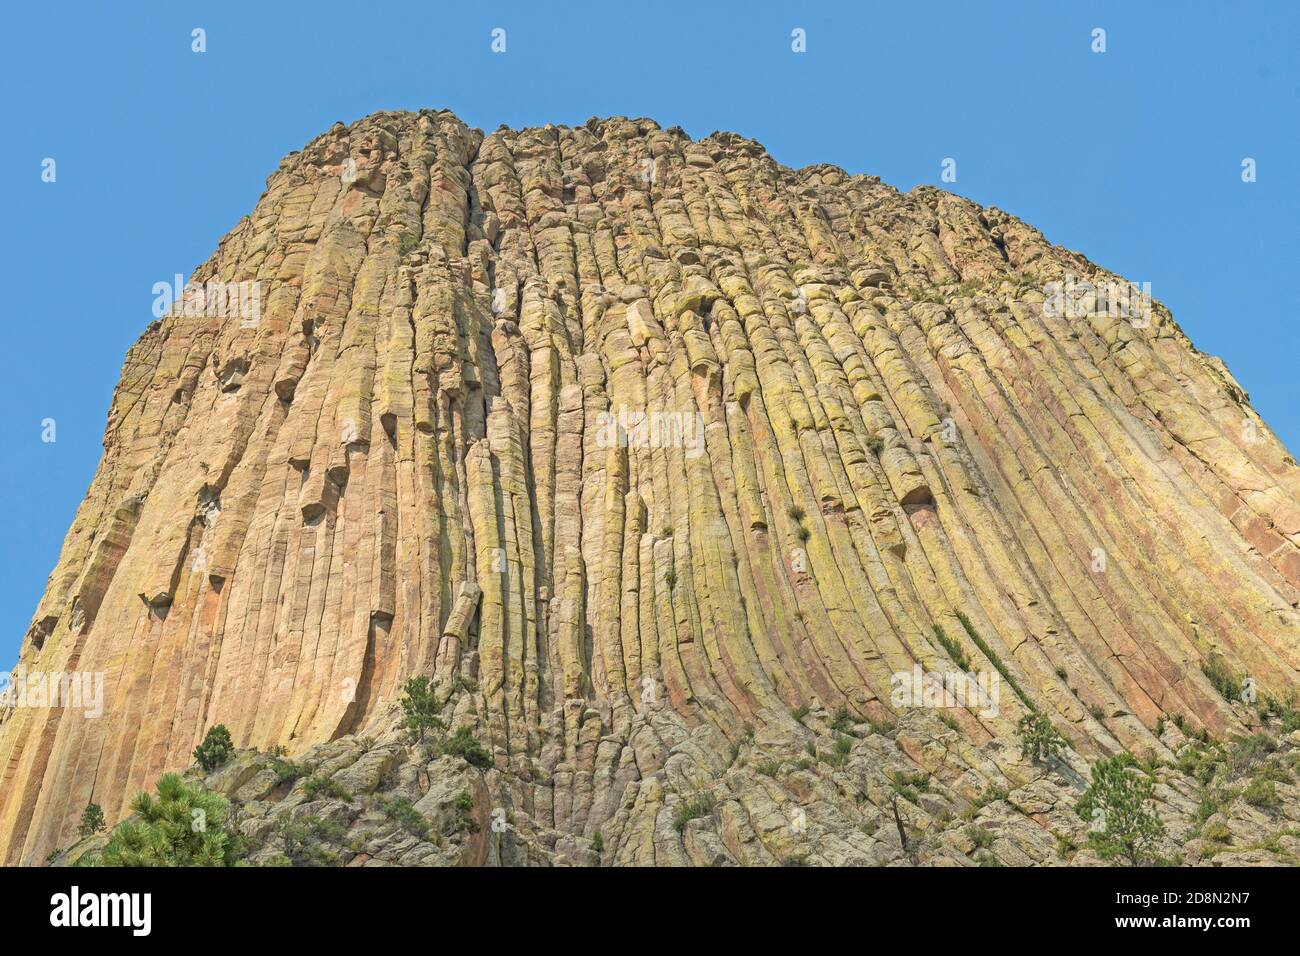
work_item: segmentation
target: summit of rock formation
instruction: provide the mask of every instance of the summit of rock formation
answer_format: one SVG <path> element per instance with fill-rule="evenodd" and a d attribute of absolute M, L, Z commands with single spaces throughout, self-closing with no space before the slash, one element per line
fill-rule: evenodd
<path fill-rule="evenodd" d="M 1097 863 L 1075 805 L 1096 760 L 1130 751 L 1152 775 L 1168 853 L 1189 862 L 1293 862 L 1300 851 L 1300 733 L 1290 697 L 1300 685 L 1300 471 L 1221 362 L 1196 350 L 1159 301 L 1117 311 L 1114 291 L 1131 286 L 1010 215 L 927 186 L 907 192 L 827 165 L 788 170 L 752 141 L 724 132 L 697 141 L 642 118 L 480 133 L 446 112 L 418 111 L 339 124 L 281 162 L 259 201 L 194 274 L 190 291 L 129 350 L 108 417 L 102 460 L 67 537 L 20 654 L 22 673 L 102 678 L 104 712 L 12 700 L 0 715 L 0 861 L 37 864 L 75 843 L 82 808 L 97 802 L 113 825 L 163 772 L 186 769 L 207 728 L 225 724 L 241 754 L 206 782 L 232 798 L 256 863 L 272 857 L 281 816 L 324 815 L 343 828 L 336 859 L 351 863 L 856 864 Z M 486 769 L 412 741 L 397 706 L 407 680 L 432 678 L 450 724 L 487 748 Z M 1038 762 L 1022 750 L 1016 729 L 1037 714 L 1064 740 L 1059 759 Z M 317 793 L 271 768 L 281 750 L 346 789 L 349 799 Z M 433 835 L 396 831 L 378 809 L 400 795 L 424 815 Z M 1273 800 L 1242 795 L 1265 766 Z M 936 694 L 923 675 L 972 675 Z"/>

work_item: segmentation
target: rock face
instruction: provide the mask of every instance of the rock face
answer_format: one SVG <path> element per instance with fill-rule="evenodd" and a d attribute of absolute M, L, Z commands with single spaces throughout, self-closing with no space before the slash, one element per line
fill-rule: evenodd
<path fill-rule="evenodd" d="M 74 842 L 80 811 L 93 799 L 115 823 L 162 772 L 184 768 L 207 727 L 225 723 L 241 748 L 278 748 L 355 768 L 377 751 L 383 772 L 360 789 L 399 786 L 418 808 L 469 789 L 483 825 L 459 862 L 751 863 L 973 863 L 969 821 L 989 829 L 995 858 L 1011 863 L 1087 862 L 1083 823 L 1071 811 L 1090 762 L 1125 749 L 1163 763 L 1157 795 L 1176 844 L 1198 835 L 1196 775 L 1171 765 L 1189 737 L 1279 730 L 1266 705 L 1300 688 L 1300 472 L 1220 362 L 1196 351 L 1158 302 L 1136 317 L 1088 293 L 1060 308 L 1059 287 L 1123 283 L 1009 215 L 924 186 L 907 194 L 827 165 L 787 170 L 742 137 L 720 132 L 698 142 L 643 119 L 481 134 L 446 112 L 383 113 L 331 130 L 282 162 L 257 205 L 194 276 L 195 283 L 256 283 L 258 314 L 178 305 L 131 348 L 111 408 L 101 464 L 69 533 L 21 653 L 26 672 L 103 675 L 103 716 L 68 707 L 8 706 L 0 724 L 0 860 L 33 863 Z M 394 705 L 408 677 L 435 677 L 454 727 L 470 727 L 496 762 L 485 774 L 400 742 Z M 1300 818 L 1280 768 L 1281 804 L 1214 828 L 1217 846 L 1269 858 L 1297 848 L 1254 846 Z M 971 671 L 994 697 L 942 708 L 907 692 L 912 673 Z M 1054 771 L 1022 758 L 1015 726 L 1031 710 L 1048 717 L 1069 746 Z M 437 862 L 440 850 L 388 843 L 353 862 Z"/>

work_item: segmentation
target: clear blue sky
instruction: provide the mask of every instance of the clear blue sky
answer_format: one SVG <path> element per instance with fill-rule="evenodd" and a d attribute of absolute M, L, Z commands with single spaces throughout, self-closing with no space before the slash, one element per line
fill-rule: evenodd
<path fill-rule="evenodd" d="M 938 181 L 943 157 L 958 160 L 955 192 L 1010 211 L 1041 228 L 1048 238 L 1138 282 L 1147 281 L 1201 350 L 1220 355 L 1291 450 L 1300 450 L 1300 419 L 1293 382 L 1300 368 L 1295 289 L 1300 213 L 1297 149 L 1300 144 L 1300 5 L 1291 2 L 1005 3 L 853 3 L 851 13 L 817 3 L 507 3 L 54 2 L 8 4 L 0 44 L 6 146 L 0 153 L 7 217 L 0 235 L 3 323 L 0 380 L 0 669 L 9 667 L 99 457 L 108 404 L 126 351 L 151 319 L 152 283 L 191 272 L 256 201 L 278 160 L 339 120 L 348 122 L 379 109 L 448 108 L 480 128 L 581 123 L 593 115 L 649 116 L 698 137 L 723 128 L 756 138 L 787 166 L 826 162 L 879 176 L 901 189 Z M 1241 182 L 1242 157 L 1257 159 L 1258 182 Z M 194 27 L 207 30 L 207 53 L 190 52 Z M 794 27 L 807 30 L 807 53 L 790 52 Z M 506 29 L 506 53 L 489 50 L 493 27 Z M 44 157 L 57 159 L 57 182 L 40 181 Z M 1105 54 L 1090 52 L 1094 27 L 1107 30 Z M 40 441 L 44 418 L 57 421 L 57 442 Z"/>

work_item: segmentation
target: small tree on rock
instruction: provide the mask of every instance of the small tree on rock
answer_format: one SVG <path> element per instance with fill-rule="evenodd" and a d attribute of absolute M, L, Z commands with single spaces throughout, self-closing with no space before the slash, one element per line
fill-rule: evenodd
<path fill-rule="evenodd" d="M 1046 716 L 1036 713 L 1031 713 L 1024 716 L 1019 722 L 1017 732 L 1021 742 L 1022 755 L 1037 763 L 1056 758 L 1065 745 L 1065 741 Z"/>
<path fill-rule="evenodd" d="M 444 729 L 446 725 L 441 718 L 442 703 L 437 699 L 436 690 L 427 676 L 420 676 L 409 679 L 404 686 L 404 692 L 400 702 L 404 717 L 404 724 L 417 740 L 422 740 L 428 731 Z"/>
<path fill-rule="evenodd" d="M 1165 829 L 1152 800 L 1154 781 L 1141 770 L 1132 755 L 1124 753 L 1101 761 L 1092 766 L 1091 783 L 1075 807 L 1080 817 L 1093 823 L 1088 842 L 1102 859 L 1124 858 L 1134 867 L 1155 857 L 1154 848 Z"/>
<path fill-rule="evenodd" d="M 102 808 L 98 804 L 91 802 L 85 807 L 79 828 L 80 837 L 84 838 L 107 829 L 105 818 Z"/>
<path fill-rule="evenodd" d="M 196 748 L 193 755 L 200 767 L 206 772 L 211 772 L 219 767 L 229 760 L 234 750 L 230 733 L 224 725 L 217 725 L 210 728 L 201 744 Z"/>

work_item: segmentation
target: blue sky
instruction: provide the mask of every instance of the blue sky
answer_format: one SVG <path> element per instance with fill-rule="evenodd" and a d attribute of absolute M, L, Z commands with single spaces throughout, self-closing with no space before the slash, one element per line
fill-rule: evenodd
<path fill-rule="evenodd" d="M 943 158 L 957 159 L 958 180 L 944 188 L 1019 215 L 1055 241 L 1153 289 L 1200 349 L 1221 356 L 1288 447 L 1300 451 L 1300 416 L 1292 383 L 1300 364 L 1293 289 L 1299 240 L 1300 4 L 1239 2 L 1123 3 L 928 3 L 737 3 L 489 3 L 54 2 L 10 4 L 0 46 L 7 148 L 0 152 L 7 218 L 0 239 L 4 340 L 0 365 L 0 669 L 11 663 L 99 457 L 107 409 L 125 352 L 151 319 L 152 283 L 191 272 L 256 201 L 278 160 L 339 120 L 348 122 L 379 109 L 448 108 L 480 128 L 579 123 L 594 115 L 648 116 L 698 137 L 723 128 L 757 139 L 787 166 L 826 162 L 877 175 L 901 189 L 938 181 Z M 1241 182 L 1242 158 L 1256 159 L 1258 182 Z M 206 29 L 207 53 L 191 52 L 191 30 Z M 807 53 L 791 52 L 791 30 L 806 30 Z M 57 160 L 57 182 L 40 181 L 45 157 Z M 506 53 L 489 49 L 495 26 L 506 30 Z M 1106 53 L 1092 53 L 1092 30 L 1106 29 Z M 56 420 L 56 442 L 41 441 L 45 418 Z"/>

